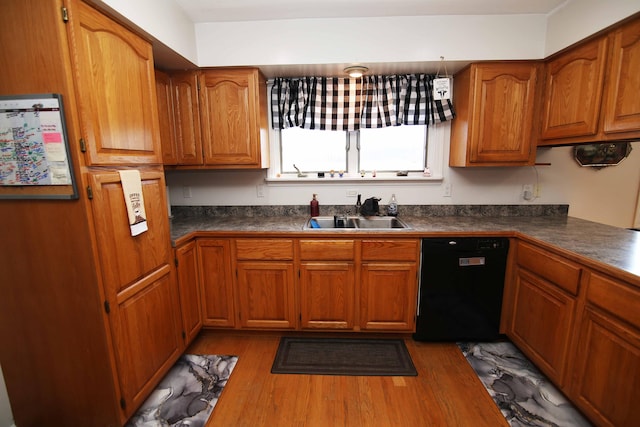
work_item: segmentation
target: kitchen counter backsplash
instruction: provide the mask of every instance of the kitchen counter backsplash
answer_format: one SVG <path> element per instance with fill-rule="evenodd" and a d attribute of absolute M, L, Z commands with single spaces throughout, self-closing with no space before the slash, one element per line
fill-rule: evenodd
<path fill-rule="evenodd" d="M 398 205 L 398 216 L 426 216 L 430 217 L 453 216 L 476 217 L 526 217 L 549 216 L 560 217 L 568 215 L 569 205 Z M 171 206 L 173 218 L 218 217 L 271 217 L 294 216 L 309 216 L 309 205 L 279 205 L 275 206 Z M 351 205 L 320 205 L 320 215 L 355 215 L 355 207 Z M 380 212 L 385 213 L 385 206 L 380 204 Z"/>

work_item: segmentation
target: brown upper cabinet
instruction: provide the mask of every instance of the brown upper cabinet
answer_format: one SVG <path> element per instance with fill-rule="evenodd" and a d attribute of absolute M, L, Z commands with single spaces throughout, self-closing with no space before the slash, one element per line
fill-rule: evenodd
<path fill-rule="evenodd" d="M 540 62 L 528 61 L 526 62 L 501 62 L 475 63 L 464 69 L 455 76 L 454 105 L 456 109 L 456 118 L 452 123 L 450 155 L 449 165 L 453 167 L 488 166 L 521 166 L 534 164 L 535 146 L 532 137 L 534 118 L 534 107 L 537 79 L 540 67 Z"/>
<path fill-rule="evenodd" d="M 158 101 L 161 117 L 164 111 L 171 111 L 172 116 L 166 119 L 173 121 L 174 132 L 168 129 L 163 136 L 163 144 L 168 145 L 167 152 L 176 152 L 175 157 L 169 155 L 165 156 L 165 165 L 181 169 L 258 169 L 268 167 L 268 128 L 266 80 L 257 68 L 222 68 L 186 71 L 169 74 L 170 91 L 166 92 L 170 99 Z M 164 103 L 170 103 L 171 109 L 165 108 Z M 159 86 L 166 83 L 156 82 Z"/>
<path fill-rule="evenodd" d="M 164 165 L 170 166 L 179 165 L 190 165 L 199 166 L 203 165 L 203 156 L 198 95 L 198 71 L 175 72 L 170 75 L 156 70 L 156 82 L 158 97 L 158 107 L 159 111 Z"/>
<path fill-rule="evenodd" d="M 635 131 L 636 138 L 640 133 L 640 83 L 640 19 L 636 19 L 616 30 L 609 37 L 611 48 L 611 58 L 606 90 L 603 131 L 607 134 L 623 133 L 629 131 Z"/>
<path fill-rule="evenodd" d="M 152 107 L 157 104 L 154 82 L 154 68 L 151 44 L 136 35 L 102 14 L 94 13 L 93 9 L 79 6 L 76 19 L 70 20 L 76 37 L 71 39 L 77 62 L 75 73 L 80 111 L 83 145 L 87 166 L 150 164 L 162 164 L 158 120 L 158 110 Z"/>
<path fill-rule="evenodd" d="M 550 145 L 563 145 L 588 142 L 637 139 L 640 135 L 640 99 L 637 95 L 640 91 L 640 19 L 636 18 L 602 35 L 576 46 L 549 59 L 545 67 L 545 87 L 541 102 L 542 113 L 539 146 Z"/>
<path fill-rule="evenodd" d="M 155 75 L 156 89 L 158 108 L 158 116 L 159 122 L 163 164 L 168 165 L 174 165 L 178 163 L 177 148 L 175 141 L 175 131 L 174 114 L 171 90 L 171 79 L 169 75 L 156 69 Z"/>

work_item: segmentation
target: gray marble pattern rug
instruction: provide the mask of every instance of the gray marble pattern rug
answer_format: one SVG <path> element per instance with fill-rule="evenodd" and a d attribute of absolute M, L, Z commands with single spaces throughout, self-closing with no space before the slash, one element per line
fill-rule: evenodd
<path fill-rule="evenodd" d="M 140 408 L 127 423 L 125 427 L 203 427 L 211 414 L 238 360 L 238 356 L 216 355 L 204 355 L 184 354 L 175 364 Z"/>
<path fill-rule="evenodd" d="M 510 425 L 514 427 L 537 426 L 579 427 L 592 425 L 566 398 L 512 343 L 506 341 L 489 343 L 458 343 L 459 347 Z"/>

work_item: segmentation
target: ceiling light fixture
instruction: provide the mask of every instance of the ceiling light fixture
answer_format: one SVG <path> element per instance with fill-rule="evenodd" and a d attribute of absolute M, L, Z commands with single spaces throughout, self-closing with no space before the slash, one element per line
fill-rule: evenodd
<path fill-rule="evenodd" d="M 368 70 L 368 68 L 363 66 L 349 66 L 344 69 L 344 72 L 353 78 L 359 78 L 363 76 Z"/>

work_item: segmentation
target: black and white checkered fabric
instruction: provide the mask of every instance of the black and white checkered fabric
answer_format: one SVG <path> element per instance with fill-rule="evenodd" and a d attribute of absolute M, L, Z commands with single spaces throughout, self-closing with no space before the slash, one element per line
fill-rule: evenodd
<path fill-rule="evenodd" d="M 275 79 L 271 93 L 272 125 L 274 129 L 284 129 L 290 127 L 300 127 L 309 129 L 353 131 L 361 128 L 376 128 L 401 125 L 430 125 L 450 120 L 455 117 L 451 100 L 434 100 L 432 82 L 435 76 L 423 74 L 412 75 L 366 76 L 360 79 L 313 77 Z"/>

